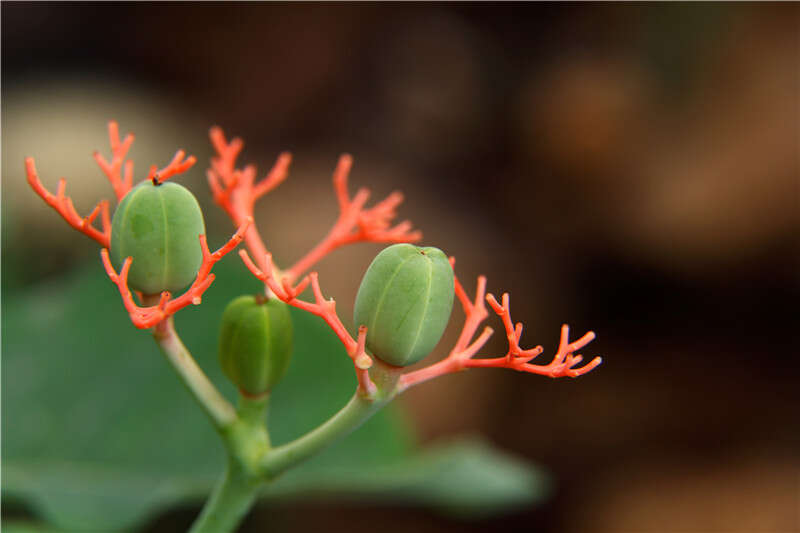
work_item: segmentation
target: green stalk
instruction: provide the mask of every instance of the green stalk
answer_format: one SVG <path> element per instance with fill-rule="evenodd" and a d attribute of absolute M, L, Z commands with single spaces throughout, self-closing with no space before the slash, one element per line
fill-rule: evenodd
<path fill-rule="evenodd" d="M 234 531 L 249 511 L 255 500 L 262 481 L 249 475 L 236 460 L 230 457 L 225 473 L 216 486 L 211 496 L 191 528 L 189 533 L 225 533 Z"/>
<path fill-rule="evenodd" d="M 191 354 L 183 344 L 174 329 L 173 316 L 161 322 L 154 328 L 153 335 L 160 348 L 181 379 L 218 429 L 223 428 L 233 423 L 236 419 L 236 413 L 233 407 L 218 391 L 195 361 Z"/>
<path fill-rule="evenodd" d="M 259 472 L 260 460 L 269 449 L 270 443 L 265 424 L 265 414 L 268 402 L 268 394 L 257 398 L 240 396 L 236 422 L 220 431 L 228 452 L 228 464 L 226 470 L 189 532 L 194 533 L 221 533 L 234 531 L 254 503 L 259 489 L 265 483 L 265 479 Z"/>
<path fill-rule="evenodd" d="M 207 414 L 221 435 L 228 453 L 227 468 L 191 529 L 191 533 L 221 533 L 234 531 L 254 503 L 258 490 L 265 480 L 258 474 L 258 462 L 271 446 L 265 424 L 265 414 L 268 401 L 267 395 L 256 398 L 241 396 L 238 411 L 224 398 L 198 365 L 175 331 L 172 316 L 154 327 L 153 335 L 160 348 L 183 382 Z"/>
<path fill-rule="evenodd" d="M 373 399 L 366 398 L 358 390 L 348 403 L 331 418 L 318 427 L 301 437 L 289 443 L 272 449 L 263 458 L 261 465 L 264 474 L 270 479 L 314 455 L 343 437 L 349 434 L 360 426 L 376 412 L 391 400 L 391 396 Z"/>
<path fill-rule="evenodd" d="M 227 533 L 235 530 L 255 501 L 260 487 L 286 470 L 304 461 L 353 431 L 394 398 L 399 391 L 398 384 L 400 371 L 376 361 L 371 376 L 377 388 L 374 393 L 367 394 L 360 386 L 349 402 L 329 420 L 300 438 L 272 449 L 264 418 L 269 398 L 267 394 L 257 397 L 240 395 L 238 410 L 234 408 L 219 392 L 195 361 L 178 336 L 171 317 L 156 325 L 153 332 L 155 340 L 186 386 L 211 419 L 224 442 L 228 456 L 227 468 L 189 532 L 194 533 Z"/>

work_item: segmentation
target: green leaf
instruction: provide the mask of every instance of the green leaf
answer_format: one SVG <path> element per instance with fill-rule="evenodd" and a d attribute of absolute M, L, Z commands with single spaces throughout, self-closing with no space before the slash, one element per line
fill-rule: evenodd
<path fill-rule="evenodd" d="M 33 522 L 21 521 L 16 521 L 12 522 L 4 521 L 2 525 L 3 531 L 6 533 L 67 533 L 63 529 L 52 527 L 46 524 L 42 524 Z"/>
<path fill-rule="evenodd" d="M 47 523 L 69 530 L 120 531 L 140 527 L 153 515 L 179 503 L 203 501 L 224 465 L 224 453 L 217 435 L 157 349 L 149 333 L 132 327 L 114 285 L 107 278 L 98 262 L 91 267 L 2 299 L 2 395 L 3 497 L 26 506 Z M 282 498 L 329 491 L 396 502 L 423 503 L 447 508 L 489 512 L 533 501 L 546 493 L 543 478 L 527 464 L 502 456 L 482 444 L 464 443 L 416 453 L 411 430 L 399 410 L 391 405 L 367 422 L 361 429 L 281 478 L 265 490 L 265 497 Z M 355 385 L 351 363 L 338 341 L 320 319 L 294 309 L 295 349 L 287 376 L 273 391 L 268 418 L 273 444 L 281 444 L 317 426 L 347 402 Z M 176 316 L 177 329 L 203 369 L 231 400 L 237 395 L 223 376 L 215 357 L 219 322 L 225 304 L 237 295 L 260 292 L 260 284 L 245 271 L 238 257 L 230 256 L 216 266 L 217 277 L 200 306 L 185 309 Z"/>
<path fill-rule="evenodd" d="M 477 437 L 472 437 L 435 445 L 393 461 L 367 469 L 333 465 L 317 468 L 310 472 L 299 469 L 288 473 L 263 491 L 266 497 L 289 497 L 310 494 L 324 495 L 328 498 L 370 500 L 392 505 L 424 505 L 440 509 L 462 518 L 476 518 L 525 506 L 547 497 L 551 491 L 550 479 L 544 474 L 524 461 L 499 452 Z"/>

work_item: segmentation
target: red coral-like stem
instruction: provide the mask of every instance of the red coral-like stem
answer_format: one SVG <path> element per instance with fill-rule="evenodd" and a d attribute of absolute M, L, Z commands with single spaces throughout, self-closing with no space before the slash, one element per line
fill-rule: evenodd
<path fill-rule="evenodd" d="M 25 158 L 25 164 L 28 182 L 36 193 L 49 205 L 59 213 L 72 227 L 90 237 L 104 247 L 108 247 L 110 242 L 111 224 L 108 201 L 104 200 L 98 203 L 88 216 L 82 218 L 77 212 L 71 198 L 65 195 L 66 183 L 64 178 L 60 178 L 56 196 L 51 193 L 42 185 L 35 167 L 35 160 L 31 157 Z M 99 230 L 92 225 L 98 214 L 101 215 L 102 230 Z"/>
<path fill-rule="evenodd" d="M 493 333 L 493 328 L 485 327 L 479 337 L 470 343 L 480 325 L 488 316 L 484 301 L 486 282 L 486 276 L 479 276 L 476 288 L 476 296 L 474 302 L 470 301 L 459 279 L 455 276 L 455 293 L 462 305 L 465 315 L 465 319 L 461 334 L 455 345 L 446 358 L 427 367 L 407 373 L 401 377 L 399 382 L 401 390 L 445 374 L 461 371 L 465 368 L 464 361 L 468 360 L 483 347 Z M 450 264 L 454 263 L 453 257 Z"/>
<path fill-rule="evenodd" d="M 590 331 L 577 340 L 570 343 L 568 339 L 569 333 L 569 328 L 567 324 L 562 325 L 559 347 L 552 361 L 546 365 L 535 365 L 528 362 L 543 352 L 541 346 L 526 350 L 520 348 L 519 343 L 522 332 L 522 324 L 518 322 L 514 328 L 510 317 L 509 296 L 506 292 L 502 297 L 502 304 L 498 303 L 494 296 L 489 294 L 486 298 L 493 310 L 502 318 L 509 343 L 509 349 L 506 356 L 492 359 L 473 359 L 465 362 L 466 367 L 493 367 L 510 368 L 516 370 L 548 376 L 553 378 L 562 377 L 577 377 L 585 374 L 592 370 L 602 363 L 602 357 L 596 357 L 585 365 L 579 368 L 573 368 L 583 360 L 582 355 L 574 353 L 590 343 L 595 337 L 595 333 Z"/>
<path fill-rule="evenodd" d="M 97 163 L 106 175 L 113 188 L 118 201 L 122 199 L 132 187 L 133 171 L 133 160 L 125 161 L 125 158 L 134 140 L 134 134 L 128 133 L 122 141 L 120 141 L 118 125 L 116 121 L 110 121 L 108 124 L 109 139 L 112 152 L 112 158 L 109 164 L 100 153 L 95 151 L 93 155 Z"/>
<path fill-rule="evenodd" d="M 291 162 L 291 155 L 287 152 L 281 153 L 269 173 L 261 180 L 256 182 L 256 167 L 250 165 L 241 170 L 236 168 L 236 160 L 243 146 L 243 140 L 234 137 L 230 142 L 226 141 L 223 131 L 218 127 L 211 127 L 209 135 L 217 154 L 211 161 L 211 167 L 206 173 L 215 202 L 222 207 L 237 226 L 247 217 L 252 217 L 256 200 L 278 186 L 288 175 L 288 168 Z M 268 251 L 254 223 L 245 234 L 245 244 L 259 263 Z M 260 264 L 261 269 L 267 266 Z"/>
<path fill-rule="evenodd" d="M 28 182 L 36 193 L 49 205 L 59 213 L 72 227 L 93 239 L 106 249 L 110 246 L 111 230 L 111 221 L 108 201 L 104 200 L 98 203 L 88 216 L 82 217 L 76 212 L 72 199 L 65 195 L 66 179 L 60 178 L 56 196 L 49 192 L 40 181 L 33 158 L 27 157 L 25 161 Z M 104 157 L 96 151 L 93 156 L 110 183 L 119 202 L 132 187 L 133 173 L 133 162 L 125 159 L 135 137 L 130 132 L 120 141 L 118 124 L 111 120 L 108 125 L 109 140 L 112 152 L 111 162 L 106 161 Z M 167 166 L 160 170 L 153 166 L 148 177 L 156 183 L 188 170 L 197 160 L 193 155 L 185 159 L 184 151 L 178 151 L 173 159 Z M 102 231 L 92 225 L 99 214 L 101 218 Z M 244 222 L 244 217 L 238 225 Z"/>
<path fill-rule="evenodd" d="M 399 386 L 402 390 L 445 374 L 457 372 L 470 368 L 505 368 L 552 377 L 577 377 L 585 374 L 597 367 L 602 362 L 602 358 L 596 357 L 589 363 L 579 368 L 574 367 L 584 359 L 576 351 L 584 347 L 596 337 L 592 331 L 572 343 L 568 341 L 569 326 L 563 325 L 561 331 L 561 338 L 558 350 L 552 361 L 547 365 L 536 365 L 529 362 L 542 353 L 543 349 L 540 345 L 529 349 L 522 349 L 519 344 L 523 328 L 522 323 L 513 324 L 510 315 L 509 294 L 503 294 L 501 305 L 491 294 L 485 296 L 486 278 L 480 275 L 477 284 L 475 301 L 471 303 L 459 281 L 455 278 L 455 292 L 462 304 L 466 317 L 462 331 L 456 344 L 446 358 L 425 368 L 407 373 L 400 378 Z M 470 342 L 479 326 L 488 315 L 484 301 L 485 299 L 502 320 L 509 344 L 508 352 L 503 357 L 474 359 L 475 354 L 484 346 L 494 331 L 487 326 L 474 341 Z"/>
<path fill-rule="evenodd" d="M 252 219 L 247 219 L 239 228 L 227 243 L 211 254 L 204 234 L 199 236 L 203 257 L 202 263 L 195 280 L 186 292 L 173 300 L 169 291 L 162 291 L 158 305 L 141 307 L 135 302 L 127 283 L 128 274 L 133 260 L 131 257 L 126 258 L 118 274 L 112 266 L 107 248 L 101 249 L 101 258 L 109 278 L 117 285 L 124 304 L 134 325 L 140 329 L 144 329 L 152 327 L 190 304 L 199 305 L 203 294 L 213 282 L 215 275 L 210 273 L 213 265 L 240 243 L 248 226 L 252 223 Z"/>
<path fill-rule="evenodd" d="M 353 363 L 360 391 L 370 397 L 375 394 L 376 388 L 369 376 L 368 370 L 372 365 L 373 361 L 364 348 L 367 328 L 363 325 L 359 329 L 358 340 L 354 340 L 347 331 L 336 313 L 334 298 L 325 299 L 320 288 L 318 275 L 315 271 L 304 277 L 295 287 L 285 276 L 279 281 L 274 274 L 274 266 L 271 254 L 267 253 L 264 260 L 265 269 L 260 269 L 252 260 L 246 250 L 240 250 L 239 254 L 249 270 L 270 289 L 275 296 L 286 303 L 322 318 L 334 332 L 342 343 Z M 310 282 L 315 299 L 315 303 L 306 302 L 296 297 L 308 286 Z"/>
<path fill-rule="evenodd" d="M 148 173 L 147 180 L 151 181 L 156 185 L 169 179 L 174 176 L 185 172 L 195 164 L 196 158 L 192 155 L 185 159 L 185 152 L 182 150 L 178 150 L 169 164 L 163 168 L 159 170 L 156 165 L 152 165 Z"/>
<path fill-rule="evenodd" d="M 118 123 L 111 120 L 108 125 L 109 139 L 112 152 L 112 159 L 110 163 L 106 161 L 102 155 L 95 151 L 93 155 L 101 170 L 105 173 L 115 192 L 118 202 L 132 189 L 133 172 L 133 160 L 124 161 L 126 156 L 134 140 L 134 135 L 130 133 L 120 142 Z M 156 165 L 151 165 L 147 178 L 155 183 L 163 182 L 173 176 L 187 171 L 196 161 L 195 156 L 190 156 L 184 160 L 185 154 L 184 150 L 179 150 L 168 165 L 159 171 Z M 122 173 L 124 167 L 124 176 Z"/>
<path fill-rule="evenodd" d="M 411 231 L 411 223 L 405 220 L 392 228 L 391 223 L 396 215 L 395 209 L 403 200 L 402 192 L 394 192 L 370 209 L 363 208 L 371 192 L 365 188 L 359 189 L 353 198 L 349 198 L 348 190 L 348 180 L 353 158 L 348 154 L 342 154 L 333 175 L 333 183 L 339 206 L 340 214 L 333 227 L 321 242 L 284 273 L 291 280 L 297 279 L 327 254 L 344 245 L 363 241 L 388 243 L 415 242 L 422 238 L 421 231 Z"/>
<path fill-rule="evenodd" d="M 391 228 L 391 221 L 396 216 L 395 209 L 403 200 L 402 193 L 394 192 L 369 210 L 364 208 L 370 192 L 362 187 L 351 200 L 346 189 L 352 161 L 352 157 L 346 154 L 341 156 L 333 175 L 333 182 L 340 209 L 339 217 L 327 236 L 315 247 L 289 269 L 276 275 L 288 278 L 291 283 L 299 278 L 327 254 L 343 245 L 363 241 L 395 243 L 400 242 L 414 242 L 421 238 L 420 231 L 411 231 L 411 224 L 407 220 Z M 286 179 L 291 158 L 288 152 L 281 153 L 267 177 L 255 183 L 256 169 L 251 164 L 243 169 L 236 169 L 236 160 L 243 146 L 241 139 L 235 138 L 228 143 L 220 127 L 212 127 L 209 136 L 218 155 L 212 159 L 207 175 L 215 201 L 227 212 L 236 225 L 244 216 L 253 216 L 255 202 Z M 269 266 L 260 262 L 266 256 L 267 248 L 254 225 L 245 237 L 246 246 L 262 271 Z"/>

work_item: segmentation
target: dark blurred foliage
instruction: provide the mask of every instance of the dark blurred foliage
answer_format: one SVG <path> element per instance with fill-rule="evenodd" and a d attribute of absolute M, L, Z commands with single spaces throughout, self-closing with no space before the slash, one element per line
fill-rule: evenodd
<path fill-rule="evenodd" d="M 354 185 L 373 186 L 377 197 L 396 186 L 407 194 L 401 213 L 425 231 L 426 241 L 458 257 L 457 271 L 465 282 L 484 271 L 493 292 L 511 291 L 514 318 L 527 324 L 525 339 L 554 350 L 559 324 L 568 321 L 577 335 L 590 328 L 599 333 L 588 354 L 602 353 L 605 364 L 585 378 L 556 381 L 499 371 L 471 372 L 420 387 L 404 400 L 424 440 L 463 431 L 481 432 L 501 446 L 537 461 L 555 473 L 560 491 L 549 505 L 493 521 L 466 524 L 414 510 L 313 504 L 258 509 L 247 521 L 245 531 L 260 531 L 266 523 L 303 530 L 328 529 L 406 531 L 536 530 L 541 531 L 797 531 L 800 469 L 797 384 L 800 373 L 797 350 L 799 13 L 797 4 L 130 4 L 3 3 L 3 289 L 17 290 L 95 253 L 22 187 L 22 156 L 36 153 L 40 142 L 58 143 L 91 109 L 114 102 L 144 101 L 138 140 L 163 132 L 160 161 L 188 142 L 204 163 L 209 154 L 200 134 L 213 123 L 246 140 L 245 158 L 265 170 L 280 149 L 295 151 L 293 177 L 263 203 L 259 222 L 277 256 L 296 257 L 323 235 L 336 210 L 326 179 L 340 151 L 355 154 Z M 320 266 L 322 278 L 347 317 L 360 272 L 378 248 L 362 246 L 336 253 Z M 196 509 L 163 517 L 152 531 L 187 522 Z M 125 107 L 116 115 L 90 119 L 102 147 L 104 120 L 117 117 L 126 132 Z M 27 228 L 45 229 L 54 241 L 47 252 Z M 32 122 L 45 113 L 42 123 L 63 120 L 63 129 L 38 130 Z M 201 202 L 210 205 L 199 170 L 194 172 Z M 229 230 L 224 217 L 208 213 L 221 235 Z M 75 157 L 90 169 L 92 144 Z M 59 118 L 61 94 L 70 94 L 69 111 Z M 85 207 L 101 194 L 89 187 Z M 191 140 L 170 136 L 191 129 Z M 33 130 L 21 143 L 21 125 Z M 104 187 L 92 169 L 92 187 Z M 503 350 L 500 338 L 489 349 Z"/>

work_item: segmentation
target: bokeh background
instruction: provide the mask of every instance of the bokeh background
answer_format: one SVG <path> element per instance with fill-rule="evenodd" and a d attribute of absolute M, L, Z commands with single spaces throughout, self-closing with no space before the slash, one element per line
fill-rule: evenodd
<path fill-rule="evenodd" d="M 424 231 L 425 242 L 458 257 L 457 273 L 466 282 L 485 272 L 492 292 L 510 291 L 514 319 L 526 323 L 525 341 L 554 353 L 560 325 L 568 321 L 577 335 L 590 328 L 599 334 L 586 355 L 603 354 L 605 364 L 580 380 L 552 380 L 500 370 L 475 371 L 445 378 L 411 391 L 401 400 L 423 443 L 456 433 L 480 433 L 498 446 L 536 462 L 552 473 L 558 488 L 543 505 L 483 521 L 462 522 L 423 510 L 312 502 L 260 508 L 249 517 L 242 531 L 258 531 L 276 521 L 296 530 L 372 531 L 377 521 L 385 531 L 535 530 L 542 532 L 791 532 L 800 530 L 800 440 L 797 343 L 800 11 L 792 4 L 68 4 L 2 3 L 2 281 L 5 294 L 33 289 L 97 257 L 94 244 L 72 231 L 29 190 L 24 179 L 22 157 L 32 154 L 47 185 L 63 175 L 81 212 L 109 193 L 90 156 L 94 148 L 107 152 L 105 122 L 112 117 L 138 136 L 132 152 L 138 176 L 152 163 L 164 164 L 179 146 L 198 156 L 200 163 L 184 180 L 204 204 L 210 234 L 220 237 L 230 232 L 230 222 L 212 205 L 202 170 L 210 155 L 206 132 L 213 123 L 246 140 L 245 159 L 265 171 L 282 149 L 295 153 L 290 179 L 258 205 L 257 220 L 276 258 L 293 261 L 324 235 L 337 212 L 328 177 L 340 152 L 355 155 L 351 186 L 371 186 L 377 199 L 398 187 L 407 195 L 399 213 Z M 361 273 L 380 247 L 362 244 L 338 251 L 318 266 L 327 292 L 337 298 L 342 315 L 349 318 Z M 186 525 L 197 510 L 190 507 L 159 517 L 147 531 L 168 531 Z M 505 350 L 501 337 L 490 342 L 487 355 Z"/>

